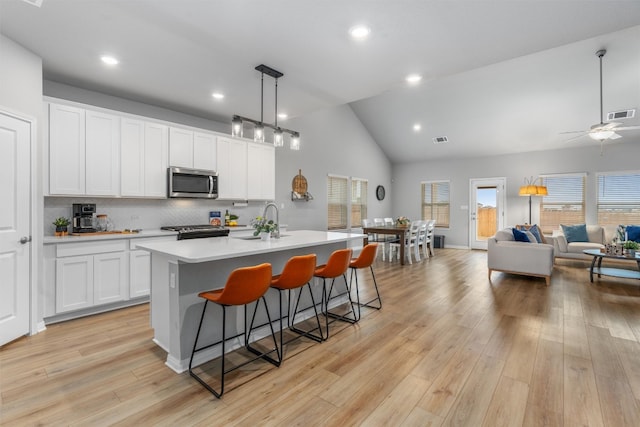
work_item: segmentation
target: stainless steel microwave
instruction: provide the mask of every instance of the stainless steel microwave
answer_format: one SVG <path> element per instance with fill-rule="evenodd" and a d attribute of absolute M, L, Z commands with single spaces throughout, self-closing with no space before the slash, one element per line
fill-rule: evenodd
<path fill-rule="evenodd" d="M 179 167 L 168 167 L 168 197 L 173 198 L 203 198 L 216 199 L 218 196 L 218 175 L 215 171 L 194 169 Z"/>

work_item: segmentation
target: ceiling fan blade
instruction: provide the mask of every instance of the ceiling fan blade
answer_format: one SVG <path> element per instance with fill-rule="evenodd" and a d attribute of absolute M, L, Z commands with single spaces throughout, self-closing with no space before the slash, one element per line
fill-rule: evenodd
<path fill-rule="evenodd" d="M 613 122 L 608 122 L 610 123 L 605 123 L 604 126 L 601 127 L 602 130 L 610 130 L 617 127 L 617 126 L 621 125 L 621 123 Z"/>
<path fill-rule="evenodd" d="M 559 132 L 559 134 L 570 134 L 581 133 L 585 134 L 589 132 L 588 131 L 580 130 L 578 131 L 569 131 Z"/>
<path fill-rule="evenodd" d="M 567 139 L 562 142 L 567 143 L 577 140 L 589 134 L 584 132 L 585 131 L 579 131 L 583 134 L 575 136 L 571 138 Z M 565 133 L 577 133 L 575 132 L 562 132 Z"/>
<path fill-rule="evenodd" d="M 613 140 L 621 138 L 621 136 L 615 133 L 614 133 L 607 139 L 612 140 Z"/>
<path fill-rule="evenodd" d="M 640 126 L 627 126 L 623 127 L 619 127 L 615 128 L 615 131 L 630 130 L 639 130 L 640 128 Z"/>

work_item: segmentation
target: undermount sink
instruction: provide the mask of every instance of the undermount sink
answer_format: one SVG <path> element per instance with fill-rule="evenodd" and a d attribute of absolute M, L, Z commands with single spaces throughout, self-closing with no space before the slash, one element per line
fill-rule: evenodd
<path fill-rule="evenodd" d="M 262 238 L 260 236 L 256 236 L 250 235 L 248 236 L 240 236 L 236 237 L 234 236 L 233 238 L 245 240 L 258 240 Z M 284 237 L 288 237 L 290 235 L 285 234 L 281 234 L 280 237 L 280 238 Z M 275 237 L 272 237 L 272 239 L 276 239 L 277 240 Z"/>

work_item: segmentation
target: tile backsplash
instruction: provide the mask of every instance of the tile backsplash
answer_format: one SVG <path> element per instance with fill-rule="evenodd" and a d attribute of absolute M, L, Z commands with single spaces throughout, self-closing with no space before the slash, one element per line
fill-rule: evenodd
<path fill-rule="evenodd" d="M 45 235 L 52 235 L 54 231 L 53 220 L 61 216 L 72 218 L 72 203 L 94 203 L 98 214 L 106 214 L 113 224 L 115 229 L 157 229 L 162 226 L 177 225 L 208 224 L 209 211 L 220 211 L 223 217 L 226 210 L 239 216 L 239 224 L 248 226 L 250 219 L 262 214 L 266 202 L 249 202 L 248 207 L 235 207 L 229 202 L 195 199 L 146 199 L 63 197 L 44 197 L 44 227 Z M 280 216 L 280 223 L 285 223 L 282 210 Z M 274 214 L 270 210 L 269 218 Z"/>

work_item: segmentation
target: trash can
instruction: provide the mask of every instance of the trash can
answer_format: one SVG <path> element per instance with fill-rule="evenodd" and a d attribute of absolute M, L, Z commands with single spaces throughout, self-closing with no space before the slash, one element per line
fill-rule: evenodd
<path fill-rule="evenodd" d="M 434 235 L 434 248 L 444 248 L 444 244 L 445 236 L 443 235 Z"/>

